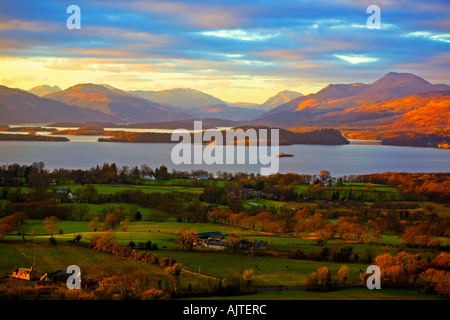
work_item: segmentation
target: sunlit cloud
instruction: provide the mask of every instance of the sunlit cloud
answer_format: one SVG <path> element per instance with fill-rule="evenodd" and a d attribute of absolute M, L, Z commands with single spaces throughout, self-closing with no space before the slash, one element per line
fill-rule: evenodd
<path fill-rule="evenodd" d="M 350 24 L 340 24 L 334 25 L 329 28 L 333 29 L 368 29 L 367 24 L 359 24 L 354 23 Z M 394 27 L 394 25 L 393 24 L 385 23 L 382 22 L 381 25 L 381 29 L 390 29 Z"/>
<path fill-rule="evenodd" d="M 251 32 L 237 29 L 235 30 L 227 30 L 226 29 L 222 30 L 208 31 L 199 32 L 200 35 L 208 36 L 238 40 L 247 41 L 265 41 L 277 35 L 274 34 L 255 32 Z"/>
<path fill-rule="evenodd" d="M 409 37 L 418 37 L 425 38 L 430 40 L 443 42 L 450 43 L 450 34 L 434 34 L 430 32 L 424 31 L 415 31 L 417 32 L 412 32 L 407 34 L 406 36 Z"/>
<path fill-rule="evenodd" d="M 367 57 L 363 55 L 339 55 L 335 54 L 335 56 L 339 58 L 352 64 L 369 63 L 378 61 L 379 59 L 375 57 Z"/>

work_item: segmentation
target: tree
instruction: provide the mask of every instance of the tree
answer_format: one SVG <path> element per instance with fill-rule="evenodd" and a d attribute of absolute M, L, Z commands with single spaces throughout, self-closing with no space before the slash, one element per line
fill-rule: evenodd
<path fill-rule="evenodd" d="M 12 229 L 10 225 L 8 224 L 1 224 L 0 227 L 0 240 L 3 240 L 4 237 L 8 235 L 11 231 Z"/>
<path fill-rule="evenodd" d="M 184 250 L 186 250 L 191 251 L 198 236 L 198 231 L 193 229 L 188 229 L 185 227 L 180 227 L 177 233 L 178 235 L 176 242 L 180 244 Z"/>
<path fill-rule="evenodd" d="M 89 212 L 89 207 L 86 205 L 80 204 L 77 208 L 76 212 L 80 221 L 84 219 L 84 217 L 86 217 Z"/>
<path fill-rule="evenodd" d="M 348 268 L 346 265 L 342 265 L 337 274 L 337 282 L 340 284 L 344 284 L 345 282 L 348 278 L 349 277 Z"/>
<path fill-rule="evenodd" d="M 136 221 L 140 221 L 142 218 L 142 213 L 141 215 L 140 211 L 136 211 L 135 215 L 135 219 Z"/>
<path fill-rule="evenodd" d="M 248 289 L 250 287 L 252 282 L 254 279 L 254 269 L 248 269 L 244 271 L 242 276 L 245 283 Z"/>
<path fill-rule="evenodd" d="M 331 273 L 328 267 L 322 267 L 311 273 L 308 279 L 307 285 L 307 289 L 311 291 L 320 291 L 325 292 L 330 290 L 331 288 Z"/>
<path fill-rule="evenodd" d="M 127 231 L 129 226 L 129 221 L 127 220 L 122 221 L 120 222 L 120 226 L 122 231 L 125 232 Z"/>
<path fill-rule="evenodd" d="M 242 240 L 240 236 L 239 235 L 235 233 L 232 233 L 228 235 L 226 239 L 226 249 L 230 252 L 234 254 L 235 254 L 239 253 L 240 249 L 240 245 Z"/>
<path fill-rule="evenodd" d="M 161 167 L 155 169 L 155 177 L 158 181 L 162 181 L 167 180 L 170 176 L 169 172 L 168 174 L 168 168 L 163 165 L 159 166 Z"/>
<path fill-rule="evenodd" d="M 0 240 L 1 240 L 7 235 L 12 232 L 12 231 L 17 230 L 22 234 L 22 238 L 24 239 L 24 234 L 26 230 L 25 219 L 25 215 L 21 212 L 16 212 L 16 213 L 4 217 L 4 218 L 0 219 Z"/>
<path fill-rule="evenodd" d="M 317 270 L 317 277 L 319 286 L 322 292 L 323 291 L 329 291 L 330 287 L 331 279 L 331 273 L 328 267 L 322 267 Z"/>
<path fill-rule="evenodd" d="M 331 173 L 329 171 L 325 170 L 321 170 L 320 173 L 320 178 L 322 183 L 326 183 L 331 177 Z"/>
<path fill-rule="evenodd" d="M 180 263 L 176 263 L 171 266 L 166 267 L 165 269 L 166 273 L 174 279 L 175 283 L 175 291 L 176 291 L 179 285 L 180 281 L 180 277 L 182 270 L 182 264 Z"/>
<path fill-rule="evenodd" d="M 81 202 L 90 203 L 97 203 L 99 198 L 99 195 L 97 189 L 92 185 L 85 185 L 78 190 L 79 198 Z"/>
<path fill-rule="evenodd" d="M 319 245 L 326 245 L 326 243 L 329 239 L 330 240 L 334 239 L 335 235 L 335 229 L 333 224 L 329 223 L 322 229 L 317 230 L 315 233 L 316 238 Z"/>
<path fill-rule="evenodd" d="M 109 229 L 114 229 L 117 225 L 119 223 L 119 219 L 117 217 L 114 213 L 111 213 L 107 215 L 105 219 L 106 228 Z"/>
<path fill-rule="evenodd" d="M 96 232 L 98 227 L 98 218 L 94 218 L 94 219 L 90 221 L 89 226 L 90 230 L 94 232 Z"/>
<path fill-rule="evenodd" d="M 52 238 L 58 229 L 57 224 L 58 218 L 55 216 L 49 216 L 51 217 L 46 217 L 43 222 L 45 228 L 51 235 Z"/>

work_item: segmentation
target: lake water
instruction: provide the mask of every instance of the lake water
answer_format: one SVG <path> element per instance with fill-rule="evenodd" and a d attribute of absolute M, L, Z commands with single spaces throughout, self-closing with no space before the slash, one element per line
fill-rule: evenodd
<path fill-rule="evenodd" d="M 146 164 L 153 168 L 163 164 L 170 169 L 182 170 L 201 169 L 214 173 L 218 171 L 259 173 L 261 164 L 257 165 L 248 164 L 248 157 L 242 159 L 246 164 L 213 165 L 199 164 L 200 165 L 173 164 L 171 158 L 171 150 L 177 144 L 155 143 L 97 143 L 98 136 L 68 136 L 71 142 L 52 142 L 0 141 L 0 164 L 30 164 L 36 161 L 43 161 L 48 169 L 62 168 L 73 169 L 88 169 L 104 163 L 115 163 L 119 166 L 132 166 Z M 279 158 L 279 173 L 285 173 L 289 172 L 311 174 L 317 174 L 322 170 L 329 170 L 334 177 L 346 175 L 372 173 L 392 171 L 407 172 L 450 172 L 450 150 L 431 148 L 404 147 L 360 144 L 356 143 L 342 146 L 305 145 L 279 146 L 279 152 L 293 154 L 295 157 Z"/>

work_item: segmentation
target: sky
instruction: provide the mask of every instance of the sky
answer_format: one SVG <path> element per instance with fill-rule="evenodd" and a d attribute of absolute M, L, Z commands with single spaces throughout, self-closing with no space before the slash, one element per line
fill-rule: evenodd
<path fill-rule="evenodd" d="M 281 90 L 292 90 L 307 94 L 316 92 L 330 83 L 371 83 L 390 72 L 411 72 L 433 83 L 449 83 L 450 55 L 450 6 L 448 1 L 378 0 L 295 1 L 291 0 L 220 0 L 178 1 L 72 0 L 66 1 L 0 0 L 0 84 L 26 90 L 41 84 L 57 85 L 64 89 L 78 83 L 104 83 L 126 90 L 161 90 L 175 88 L 191 88 L 211 94 L 225 101 L 261 103 Z M 68 29 L 66 23 L 72 12 L 66 13 L 69 5 L 77 5 L 80 9 L 81 29 Z M 380 29 L 368 28 L 367 21 L 373 12 L 366 13 L 370 4 L 380 7 Z"/>

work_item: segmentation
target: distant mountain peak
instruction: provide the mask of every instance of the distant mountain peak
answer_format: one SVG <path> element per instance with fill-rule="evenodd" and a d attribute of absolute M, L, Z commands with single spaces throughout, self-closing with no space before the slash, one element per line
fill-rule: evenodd
<path fill-rule="evenodd" d="M 378 80 L 373 83 L 381 82 L 385 82 L 388 81 L 392 82 L 407 81 L 418 81 L 422 83 L 428 83 L 429 85 L 429 82 L 420 77 L 415 75 L 411 73 L 407 73 L 389 72 L 389 73 L 385 75 Z"/>
<path fill-rule="evenodd" d="M 279 92 L 275 95 L 271 97 L 259 107 L 262 110 L 267 110 L 267 111 L 271 110 L 296 98 L 303 96 L 303 94 L 295 91 L 285 90 Z"/>
<path fill-rule="evenodd" d="M 131 93 L 154 102 L 175 107 L 182 109 L 200 109 L 207 106 L 211 105 L 220 104 L 226 103 L 220 99 L 215 97 L 211 95 L 195 89 L 187 88 L 173 88 L 159 91 L 130 91 Z"/>
<path fill-rule="evenodd" d="M 41 97 L 45 95 L 50 93 L 57 92 L 61 91 L 61 88 L 56 85 L 52 86 L 48 85 L 41 85 L 34 87 L 27 91 L 29 92 L 36 95 Z"/>

